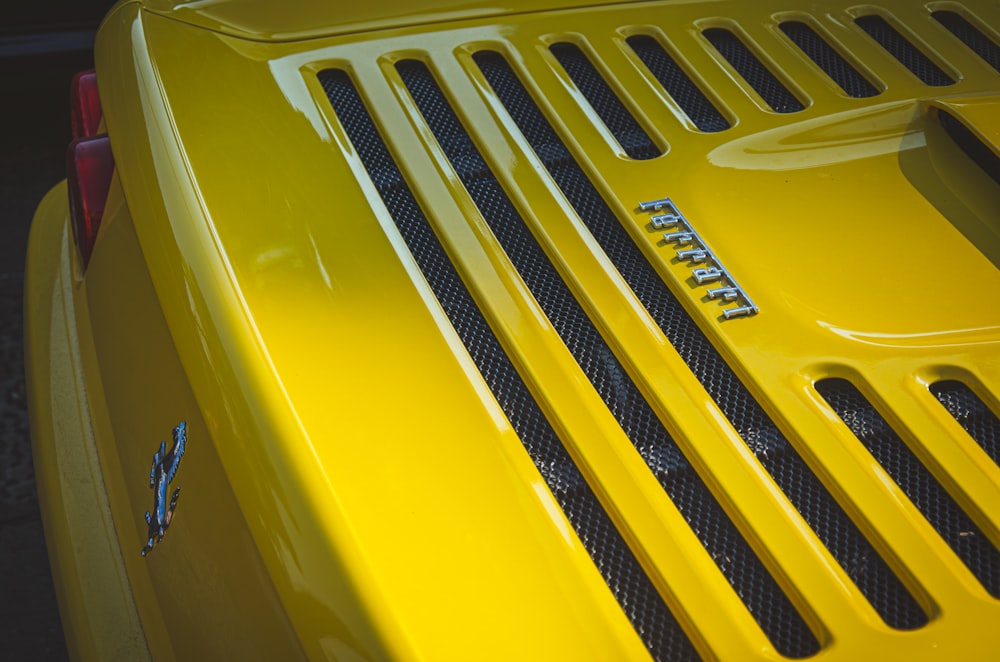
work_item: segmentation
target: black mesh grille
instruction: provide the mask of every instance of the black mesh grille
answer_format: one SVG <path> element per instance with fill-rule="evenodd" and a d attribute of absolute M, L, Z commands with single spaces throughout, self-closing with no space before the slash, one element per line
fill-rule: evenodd
<path fill-rule="evenodd" d="M 856 18 L 854 22 L 866 32 L 887 51 L 925 84 L 933 86 L 947 86 L 956 82 L 912 44 L 883 18 L 875 15 Z"/>
<path fill-rule="evenodd" d="M 343 71 L 329 70 L 319 73 L 325 92 L 422 272 L 504 412 L 607 583 L 651 651 L 660 660 L 698 660 L 696 652 L 554 432 L 453 267 L 373 123 L 349 76 Z"/>
<path fill-rule="evenodd" d="M 650 36 L 638 35 L 626 39 L 629 45 L 666 91 L 701 131 L 708 132 L 717 132 L 730 128 L 730 124 L 666 51 L 657 40 Z"/>
<path fill-rule="evenodd" d="M 806 23 L 795 21 L 780 23 L 780 29 L 812 60 L 851 97 L 863 98 L 876 96 L 880 92 Z"/>
<path fill-rule="evenodd" d="M 998 184 L 1000 184 L 1000 158 L 967 127 L 959 120 L 950 114 L 942 110 L 938 110 L 937 114 L 940 122 L 945 131 L 958 147 Z"/>
<path fill-rule="evenodd" d="M 953 34 L 996 70 L 1000 72 L 1000 48 L 996 44 L 959 14 L 949 11 L 934 11 L 931 16 Z"/>
<path fill-rule="evenodd" d="M 553 44 L 550 49 L 575 84 L 622 147 L 631 158 L 639 160 L 651 159 L 659 156 L 661 152 L 633 117 L 587 57 L 576 45 L 568 43 Z"/>
<path fill-rule="evenodd" d="M 876 410 L 850 382 L 842 379 L 826 379 L 815 384 L 816 389 L 889 475 L 899 486 L 961 560 L 993 596 L 1000 596 L 1000 554 L 983 533 L 971 520 Z"/>
<path fill-rule="evenodd" d="M 480 52 L 474 57 L 494 90 L 567 199 L 658 325 L 768 472 L 889 625 L 903 629 L 917 628 L 928 621 L 919 606 L 795 451 L 652 268 L 639 249 L 545 119 L 506 61 L 498 53 Z M 810 647 L 799 641 L 795 650 L 806 650 Z"/>
<path fill-rule="evenodd" d="M 702 33 L 706 38 L 773 110 L 780 113 L 790 113 L 803 110 L 804 106 L 746 46 L 734 33 L 722 28 L 709 28 Z"/>
<path fill-rule="evenodd" d="M 964 384 L 953 380 L 945 380 L 933 384 L 930 388 L 932 393 L 963 428 L 983 449 L 996 464 L 1000 467 L 1000 421 L 995 413 Z"/>
<path fill-rule="evenodd" d="M 804 656 L 818 651 L 818 644 L 802 620 L 707 489 L 573 295 L 501 187 L 445 99 L 427 68 L 421 63 L 409 61 L 397 65 L 402 78 L 487 223 L 544 312 L 629 438 L 651 467 L 684 516 L 767 631 L 774 636 L 777 648 L 791 655 Z M 643 619 L 636 629 L 655 628 L 657 623 Z M 796 633 L 794 642 L 788 633 Z"/>

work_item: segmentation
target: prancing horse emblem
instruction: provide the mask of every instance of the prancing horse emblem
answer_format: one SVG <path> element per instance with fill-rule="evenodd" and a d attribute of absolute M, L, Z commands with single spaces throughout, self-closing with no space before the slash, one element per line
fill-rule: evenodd
<path fill-rule="evenodd" d="M 148 526 L 148 540 L 141 553 L 144 558 L 163 537 L 172 520 L 181 489 L 176 487 L 167 505 L 167 495 L 169 486 L 175 475 L 185 452 L 187 440 L 186 423 L 182 421 L 173 430 L 173 444 L 168 453 L 165 442 L 161 442 L 160 447 L 153 457 L 149 484 L 154 493 L 154 502 L 152 512 L 148 511 L 144 515 Z"/>

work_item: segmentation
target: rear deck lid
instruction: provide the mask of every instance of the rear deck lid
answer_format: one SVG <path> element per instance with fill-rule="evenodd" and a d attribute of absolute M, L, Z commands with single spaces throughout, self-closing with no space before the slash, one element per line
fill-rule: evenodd
<path fill-rule="evenodd" d="M 302 431 L 283 451 L 322 468 L 330 483 L 318 489 L 358 545 L 387 611 L 418 650 L 437 658 L 510 627 L 525 637 L 504 642 L 513 651 L 527 641 L 623 656 L 647 650 L 658 658 L 868 657 L 875 649 L 905 656 L 980 657 L 998 645 L 990 633 L 1000 613 L 1000 406 L 1000 314 L 992 300 L 1000 289 L 998 133 L 997 7 L 986 2 L 930 10 L 908 3 L 789 12 L 782 3 L 635 3 L 489 17 L 481 6 L 437 26 L 400 12 L 391 30 L 346 34 L 373 25 L 365 12 L 349 16 L 343 34 L 301 43 L 258 43 L 231 35 L 316 36 L 295 20 L 271 30 L 221 17 L 228 3 L 177 4 L 186 21 L 219 21 L 220 35 L 149 15 L 146 34 L 177 135 L 213 235 L 267 359 L 266 378 L 279 381 Z M 194 67 L 191 52 L 213 67 Z"/>

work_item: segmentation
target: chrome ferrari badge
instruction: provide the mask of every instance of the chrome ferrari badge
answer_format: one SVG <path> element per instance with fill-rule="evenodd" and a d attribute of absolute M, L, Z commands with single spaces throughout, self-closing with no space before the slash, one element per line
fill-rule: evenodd
<path fill-rule="evenodd" d="M 175 476 L 186 449 L 187 438 L 186 423 L 182 421 L 173 430 L 173 444 L 168 452 L 166 448 L 166 442 L 161 442 L 159 450 L 154 454 L 150 472 L 149 485 L 153 492 L 154 502 L 152 510 L 145 513 L 145 520 L 148 526 L 148 541 L 141 551 L 142 556 L 146 556 L 163 538 L 172 520 L 179 496 L 180 488 L 175 489 L 168 503 L 167 496 L 170 484 Z"/>
<path fill-rule="evenodd" d="M 707 294 L 710 299 L 720 299 L 725 302 L 736 302 L 738 306 L 722 309 L 725 320 L 758 314 L 759 309 L 694 229 L 688 221 L 669 198 L 655 200 L 639 203 L 640 212 L 651 212 L 650 222 L 654 230 L 670 230 L 663 234 L 663 243 L 676 245 L 676 254 L 679 260 L 704 265 L 692 270 L 692 276 L 698 285 L 715 283 L 720 286 L 708 289 Z"/>

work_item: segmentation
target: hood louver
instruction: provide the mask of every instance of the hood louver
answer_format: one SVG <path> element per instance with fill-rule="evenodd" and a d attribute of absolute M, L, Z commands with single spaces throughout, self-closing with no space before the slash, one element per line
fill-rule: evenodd
<path fill-rule="evenodd" d="M 828 379 L 817 383 L 816 388 L 853 433 L 892 478 L 987 590 L 996 597 L 1000 597 L 1000 553 L 890 426 L 866 398 L 848 381 L 841 379 Z"/>
<path fill-rule="evenodd" d="M 436 67 L 435 56 L 390 53 L 379 70 L 407 110 L 413 126 L 392 130 L 417 133 L 442 172 L 416 176 L 406 168 L 404 149 L 378 121 L 379 109 L 366 102 L 364 76 L 335 63 L 317 74 L 334 113 L 375 187 L 388 214 L 473 361 L 630 622 L 656 660 L 697 660 L 705 641 L 663 584 L 667 584 L 627 525 L 613 494 L 577 457 L 535 374 L 511 348 L 510 332 L 484 312 L 488 308 L 453 255 L 457 248 L 442 241 L 441 223 L 471 223 L 488 229 L 532 306 L 537 306 L 586 379 L 775 650 L 784 657 L 805 658 L 821 652 L 831 639 L 811 605 L 768 551 L 768 543 L 745 521 L 726 486 L 697 458 L 697 441 L 676 434 L 669 408 L 631 361 L 628 346 L 605 323 L 542 228 L 546 220 L 532 217 L 514 190 L 516 178 L 489 153 L 474 125 L 484 114 L 467 113 L 448 83 L 457 66 Z M 555 194 L 602 263 L 611 264 L 625 295 L 676 353 L 704 392 L 704 407 L 733 430 L 733 443 L 789 507 L 792 519 L 829 552 L 831 572 L 847 579 L 886 625 L 881 632 L 920 630 L 939 615 L 919 582 L 836 483 L 802 439 L 740 367 L 715 326 L 701 319 L 663 275 L 666 269 L 643 243 L 652 229 L 638 213 L 628 216 L 622 209 L 639 200 L 616 201 L 593 161 L 583 154 L 545 102 L 545 88 L 509 43 L 461 44 L 459 65 L 532 163 L 528 164 Z M 831 80 L 822 84 L 840 101 L 859 105 L 889 94 L 892 76 L 857 60 L 818 23 L 802 17 L 769 25 L 783 54 L 760 57 L 756 32 L 745 33 L 732 24 L 695 23 L 703 57 L 728 73 L 731 88 L 760 96 L 752 112 L 769 118 L 814 112 L 823 100 L 808 97 L 789 71 L 812 71 Z M 1000 596 L 1000 556 L 983 519 L 956 491 L 943 469 L 912 449 L 906 436 L 847 379 L 823 377 L 814 386 L 816 418 L 837 416 L 871 457 L 992 596 Z M 660 125 L 654 126 L 600 59 L 602 51 L 566 37 L 548 35 L 543 59 L 565 87 L 576 86 L 574 100 L 605 137 L 607 150 L 637 172 L 669 153 Z M 632 24 L 616 33 L 622 57 L 636 68 L 631 79 L 657 84 L 691 122 L 678 115 L 677 129 L 702 140 L 740 130 L 736 112 L 705 85 L 687 57 L 652 26 Z M 901 24 L 870 13 L 846 27 L 875 42 L 918 79 L 910 82 L 924 96 L 933 88 L 961 84 L 919 48 Z M 1000 425 L 987 404 L 959 381 L 938 381 L 929 390 L 996 463 Z M 962 15 L 938 10 L 927 23 L 995 68 L 998 47 Z M 443 175 L 468 218 L 441 220 L 420 196 L 416 178 Z M 669 182 L 655 182 L 649 196 L 671 195 Z M 797 58 L 796 67 L 783 68 L 783 58 Z"/>
<path fill-rule="evenodd" d="M 344 71 L 328 70 L 320 74 L 323 86 L 392 216 L 420 268 L 484 378 L 567 517 L 637 630 L 645 633 L 643 640 L 657 659 L 698 660 L 697 654 L 572 460 L 533 398 L 455 270 L 396 166 L 349 77 Z"/>
<path fill-rule="evenodd" d="M 969 387 L 959 381 L 948 380 L 934 383 L 929 389 L 975 442 L 986 452 L 996 465 L 1000 466 L 1000 420 Z"/>

